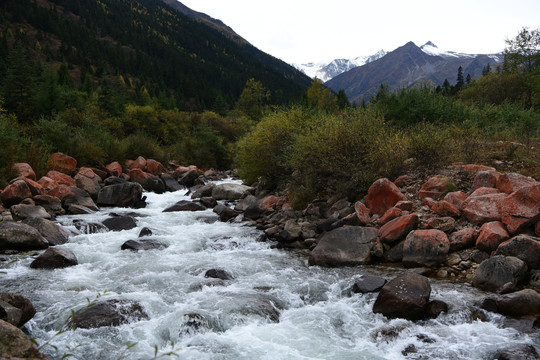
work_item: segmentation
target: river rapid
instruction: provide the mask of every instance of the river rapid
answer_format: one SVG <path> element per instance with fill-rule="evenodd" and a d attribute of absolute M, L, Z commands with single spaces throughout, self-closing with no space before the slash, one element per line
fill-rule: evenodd
<path fill-rule="evenodd" d="M 432 320 L 415 322 L 399 319 L 390 320 L 371 311 L 377 294 L 351 294 L 350 289 L 356 279 L 365 274 L 376 274 L 391 279 L 406 270 L 379 266 L 340 268 L 308 267 L 307 262 L 308 251 L 274 250 L 271 243 L 258 241 L 261 232 L 241 223 L 222 223 L 210 209 L 202 212 L 161 212 L 167 207 L 181 200 L 189 200 L 184 191 L 162 194 L 146 193 L 148 206 L 143 209 L 106 208 L 94 214 L 62 216 L 56 220 L 74 233 L 64 247 L 74 252 L 80 264 L 66 269 L 47 270 L 30 269 L 31 255 L 1 266 L 0 283 L 2 291 L 19 292 L 31 300 L 38 312 L 26 326 L 29 336 L 41 344 L 48 342 L 57 348 L 46 346 L 41 350 L 54 360 L 71 353 L 76 359 L 153 359 L 155 353 L 165 359 L 221 360 L 260 359 L 306 360 L 311 359 L 490 359 L 501 349 L 514 344 L 540 344 L 539 331 L 525 334 L 504 325 L 504 316 L 479 310 L 475 305 L 486 294 L 469 286 L 431 279 L 432 299 L 441 299 L 449 305 L 449 311 Z M 121 299 L 137 301 L 150 318 L 113 327 L 69 330 L 56 334 L 70 318 L 71 313 L 98 299 Z M 89 223 L 102 221 L 112 213 L 136 212 L 137 228 L 125 231 L 80 234 L 73 224 L 74 220 L 81 219 Z M 136 239 L 143 226 L 153 231 L 151 238 L 168 245 L 165 249 L 134 252 L 119 249 L 125 241 Z M 205 278 L 205 272 L 212 268 L 225 269 L 234 279 L 222 281 Z M 173 350 L 178 357 L 165 354 Z"/>

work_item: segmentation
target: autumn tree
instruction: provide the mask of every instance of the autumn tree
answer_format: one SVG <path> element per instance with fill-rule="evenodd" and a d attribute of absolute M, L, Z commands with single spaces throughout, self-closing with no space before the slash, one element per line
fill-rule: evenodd
<path fill-rule="evenodd" d="M 261 82 L 251 78 L 247 82 L 236 104 L 236 109 L 242 112 L 252 119 L 255 120 L 260 120 L 263 114 L 265 107 L 270 99 L 270 92 L 263 86 Z"/>
<path fill-rule="evenodd" d="M 312 86 L 308 89 L 307 94 L 308 102 L 310 106 L 322 109 L 329 110 L 334 110 L 337 106 L 337 101 L 331 90 L 323 85 L 322 80 L 315 78 L 312 82 Z"/>

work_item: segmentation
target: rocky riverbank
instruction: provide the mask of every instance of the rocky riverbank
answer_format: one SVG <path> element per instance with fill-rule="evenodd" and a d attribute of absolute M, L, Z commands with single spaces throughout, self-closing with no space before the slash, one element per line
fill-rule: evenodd
<path fill-rule="evenodd" d="M 277 248 L 308 249 L 310 266 L 350 266 L 389 263 L 410 268 L 411 272 L 385 283 L 384 279 L 363 278 L 354 285 L 355 292 L 380 291 L 373 310 L 390 318 L 401 317 L 413 320 L 434 317 L 446 310 L 444 302 L 430 299 L 431 288 L 426 276 L 469 283 L 494 294 L 478 301 L 487 310 L 521 319 L 522 326 L 537 327 L 540 314 L 540 191 L 540 183 L 534 179 L 511 173 L 503 174 L 492 168 L 475 165 L 453 165 L 430 177 L 411 174 L 400 177 L 394 181 L 379 178 L 371 187 L 362 201 L 350 202 L 346 199 L 322 199 L 311 202 L 305 209 L 295 210 L 289 205 L 286 193 L 269 195 L 254 187 L 236 184 L 214 184 L 207 181 L 234 176 L 232 172 L 201 171 L 194 166 L 186 167 L 139 158 L 126 164 L 112 163 L 102 168 L 77 168 L 76 160 L 63 154 L 54 154 L 49 161 L 50 171 L 37 181 L 34 171 L 26 164 L 14 164 L 13 169 L 16 175 L 1 193 L 0 251 L 6 254 L 22 251 L 48 249 L 33 261 L 31 267 L 54 268 L 77 264 L 75 255 L 55 246 L 68 242 L 70 233 L 53 221 L 57 215 L 91 213 L 100 207 L 115 206 L 138 208 L 145 206 L 144 190 L 160 193 L 185 189 L 191 193 L 192 202 L 182 201 L 163 211 L 194 211 L 213 208 L 222 221 L 246 222 L 265 232 L 260 241 L 273 241 Z M 101 324 L 98 317 L 118 319 L 98 326 L 114 325 L 125 320 L 125 311 L 143 319 L 148 315 L 135 304 L 108 302 L 78 317 L 81 324 Z M 130 215 L 113 215 L 101 224 L 78 223 L 83 232 L 104 228 L 112 231 L 131 228 L 134 222 Z M 16 326 L 21 326 L 21 304 L 2 300 L 0 318 Z M 147 239 L 142 233 L 139 239 L 126 242 L 125 248 L 140 250 L 158 248 L 164 244 Z M 108 310 L 105 315 L 95 309 Z"/>

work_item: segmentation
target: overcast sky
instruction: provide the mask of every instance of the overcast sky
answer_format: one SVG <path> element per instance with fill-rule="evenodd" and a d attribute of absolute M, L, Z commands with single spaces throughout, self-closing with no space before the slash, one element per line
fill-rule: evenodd
<path fill-rule="evenodd" d="M 389 52 L 411 40 L 419 46 L 430 40 L 441 49 L 467 53 L 497 53 L 505 48 L 505 38 L 512 38 L 525 26 L 532 28 L 540 28 L 540 0 L 442 0 L 328 0 L 324 1 L 314 0 L 180 0 L 184 5 L 223 21 L 237 33 L 261 50 L 290 63 L 329 62 L 336 58 L 352 58 L 363 55 L 370 55 L 382 49 Z"/>

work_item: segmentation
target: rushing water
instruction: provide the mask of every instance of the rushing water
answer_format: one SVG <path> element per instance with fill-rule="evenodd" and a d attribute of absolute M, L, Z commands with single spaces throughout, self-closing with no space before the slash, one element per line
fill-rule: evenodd
<path fill-rule="evenodd" d="M 539 332 L 526 334 L 502 326 L 504 317 L 487 312 L 487 321 L 478 319 L 474 305 L 485 294 L 467 286 L 432 280 L 432 299 L 441 299 L 449 304 L 450 311 L 433 320 L 414 322 L 399 319 L 389 320 L 371 310 L 377 294 L 350 294 L 349 290 L 355 279 L 365 274 L 377 274 L 391 278 L 404 270 L 378 267 L 361 267 L 334 269 L 307 266 L 307 253 L 272 249 L 270 243 L 258 242 L 259 231 L 238 223 L 221 223 L 212 211 L 162 213 L 163 209 L 187 197 L 180 191 L 160 195 L 147 193 L 148 208 L 136 210 L 138 228 L 123 232 L 73 235 L 64 247 L 74 251 L 80 265 L 58 270 L 38 270 L 29 268 L 31 256 L 3 266 L 0 282 L 3 291 L 18 292 L 29 298 L 37 309 L 37 314 L 26 326 L 31 337 L 41 344 L 52 338 L 50 343 L 58 348 L 45 347 L 43 351 L 53 359 L 59 359 L 65 354 L 72 354 L 79 359 L 152 359 L 157 346 L 158 356 L 175 349 L 179 359 L 427 359 L 487 359 L 504 347 L 517 343 L 540 344 Z M 150 319 L 112 327 L 70 330 L 54 336 L 69 319 L 72 311 L 84 307 L 98 296 L 102 299 L 124 299 L 138 301 L 144 308 Z M 134 252 L 119 249 L 125 241 L 136 238 L 144 226 L 154 231 L 152 237 L 167 245 L 167 249 Z M 74 233 L 73 219 L 83 219 L 88 222 L 102 222 L 111 212 L 125 213 L 131 210 L 108 208 L 94 214 L 61 217 L 57 220 Z M 226 269 L 235 278 L 220 285 L 204 277 L 205 271 L 212 268 Z M 280 311 L 279 322 L 272 321 L 273 306 Z M 188 326 L 190 322 L 200 326 Z"/>

